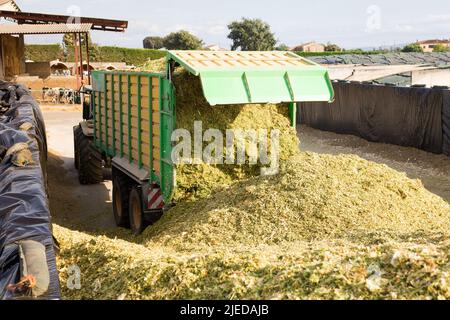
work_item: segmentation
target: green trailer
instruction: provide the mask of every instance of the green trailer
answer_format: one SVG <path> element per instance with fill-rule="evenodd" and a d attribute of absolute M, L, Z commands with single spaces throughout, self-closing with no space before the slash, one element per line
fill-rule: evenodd
<path fill-rule="evenodd" d="M 151 223 L 160 218 L 166 208 L 171 205 L 173 192 L 176 187 L 175 176 L 175 167 L 172 161 L 172 134 L 176 128 L 176 90 L 171 79 L 176 66 L 181 66 L 194 75 L 200 78 L 205 98 L 212 105 L 264 103 L 288 103 L 292 125 L 296 125 L 296 102 L 311 101 L 332 101 L 334 97 L 333 88 L 326 69 L 293 53 L 287 52 L 219 52 L 197 51 L 167 51 L 167 71 L 163 73 L 129 72 L 109 72 L 95 71 L 92 75 L 92 87 L 85 92 L 89 97 L 90 103 L 85 105 L 83 112 L 83 121 L 74 128 L 75 152 L 75 164 L 79 172 L 79 179 L 82 184 L 102 183 L 104 167 L 111 168 L 113 184 L 113 210 L 117 225 L 121 227 L 130 227 L 138 235 L 147 223 Z"/>

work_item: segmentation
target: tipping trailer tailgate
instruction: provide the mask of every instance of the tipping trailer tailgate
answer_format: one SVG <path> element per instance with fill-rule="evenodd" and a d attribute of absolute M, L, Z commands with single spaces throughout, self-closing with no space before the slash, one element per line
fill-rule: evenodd
<path fill-rule="evenodd" d="M 330 101 L 334 100 L 334 91 L 327 70 L 319 65 L 290 52 L 218 52 L 196 51 L 168 51 L 169 59 L 173 59 L 191 73 L 200 77 L 205 97 L 211 105 L 224 104 L 273 103 L 293 102 Z"/>

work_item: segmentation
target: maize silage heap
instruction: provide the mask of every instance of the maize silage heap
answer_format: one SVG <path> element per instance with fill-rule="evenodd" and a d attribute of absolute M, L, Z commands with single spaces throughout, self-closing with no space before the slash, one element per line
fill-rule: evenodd
<path fill-rule="evenodd" d="M 387 167 L 352 156 L 330 156 L 299 152 L 296 132 L 289 125 L 284 106 L 267 105 L 221 106 L 210 107 L 204 99 L 199 80 L 179 69 L 174 79 L 177 92 L 177 127 L 192 130 L 194 120 L 203 120 L 203 128 L 229 129 L 234 128 L 278 128 L 281 132 L 281 166 L 279 174 L 267 177 L 259 176 L 259 168 L 240 166 L 183 165 L 177 168 L 178 205 L 136 239 L 123 231 L 94 236 L 71 231 L 55 226 L 56 235 L 61 243 L 60 269 L 63 282 L 67 279 L 66 269 L 75 264 L 80 266 L 83 276 L 81 290 L 68 290 L 64 292 L 67 298 L 136 299 L 355 299 L 450 298 L 450 205 L 439 197 L 428 192 L 420 182 Z M 155 65 L 164 66 L 160 60 L 149 64 L 146 68 L 155 71 Z"/>

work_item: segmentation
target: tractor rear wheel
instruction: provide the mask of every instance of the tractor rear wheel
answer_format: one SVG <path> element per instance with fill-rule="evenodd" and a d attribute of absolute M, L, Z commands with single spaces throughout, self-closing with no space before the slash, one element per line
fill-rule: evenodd
<path fill-rule="evenodd" d="M 144 219 L 142 202 L 141 195 L 137 187 L 133 187 L 130 194 L 129 205 L 129 209 L 130 225 L 132 232 L 136 235 L 140 235 L 145 229 L 145 224 Z"/>
<path fill-rule="evenodd" d="M 115 221 L 117 226 L 123 228 L 129 228 L 130 224 L 129 213 L 129 199 L 131 188 L 129 180 L 120 175 L 116 175 L 118 176 L 113 177 L 113 210 Z"/>
<path fill-rule="evenodd" d="M 74 140 L 74 166 L 77 171 L 79 168 L 80 159 L 78 146 L 78 142 L 80 138 L 83 134 L 81 127 L 78 125 L 73 128 Z"/>
<path fill-rule="evenodd" d="M 101 153 L 95 148 L 93 144 L 91 139 L 83 134 L 76 136 L 76 148 L 78 152 L 79 161 L 77 166 L 79 171 L 79 182 L 83 185 L 88 185 L 101 183 L 103 180 L 103 161 Z"/>

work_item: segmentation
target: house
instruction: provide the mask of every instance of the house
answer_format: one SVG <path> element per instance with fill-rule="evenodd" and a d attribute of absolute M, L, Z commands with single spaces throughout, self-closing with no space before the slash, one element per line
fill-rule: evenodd
<path fill-rule="evenodd" d="M 218 45 L 210 45 L 203 48 L 207 51 L 226 51 L 228 50 L 221 47 Z"/>
<path fill-rule="evenodd" d="M 292 48 L 291 50 L 293 51 L 306 52 L 325 52 L 325 45 L 323 44 L 318 43 L 314 42 L 310 42 Z"/>
<path fill-rule="evenodd" d="M 420 45 L 423 50 L 423 52 L 429 53 L 434 51 L 435 47 L 439 45 L 442 45 L 450 48 L 450 40 L 435 40 L 437 39 L 433 40 L 418 41 L 417 44 Z"/>

